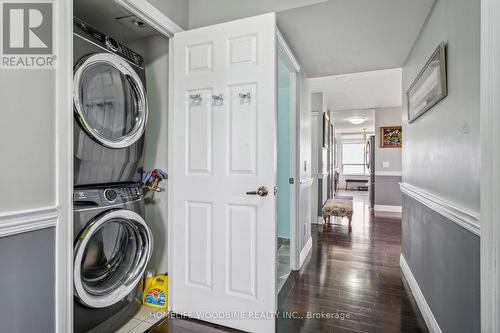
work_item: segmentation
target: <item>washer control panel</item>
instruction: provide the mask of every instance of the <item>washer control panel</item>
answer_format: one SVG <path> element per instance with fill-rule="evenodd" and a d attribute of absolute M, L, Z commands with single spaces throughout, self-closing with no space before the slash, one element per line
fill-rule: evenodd
<path fill-rule="evenodd" d="M 142 68 L 144 67 L 144 61 L 142 56 L 122 44 L 118 43 L 115 39 L 100 32 L 91 26 L 81 20 L 77 18 L 74 18 L 74 33 L 81 37 L 102 48 L 112 53 L 114 53 L 126 59 L 130 62 Z"/>
<path fill-rule="evenodd" d="M 139 200 L 142 196 L 141 188 L 137 185 L 131 185 L 129 186 L 112 186 L 100 188 L 95 188 L 75 189 L 74 194 L 74 206 L 107 206 L 126 203 L 127 202 Z"/>

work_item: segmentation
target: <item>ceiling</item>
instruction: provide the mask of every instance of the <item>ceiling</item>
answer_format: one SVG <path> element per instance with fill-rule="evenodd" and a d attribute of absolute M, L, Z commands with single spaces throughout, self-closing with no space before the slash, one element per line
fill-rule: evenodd
<path fill-rule="evenodd" d="M 134 26 L 134 21 L 140 21 L 138 18 L 132 15 L 121 6 L 112 0 L 74 0 L 74 15 L 100 31 L 108 35 L 121 42 L 136 39 L 143 38 L 158 34 L 159 33 L 147 25 L 140 29 Z"/>
<path fill-rule="evenodd" d="M 271 12 L 277 12 L 319 3 L 327 1 L 328 0 L 208 0 L 189 0 L 189 12 L 188 16 L 190 29 L 229 21 Z"/>
<path fill-rule="evenodd" d="M 401 67 L 409 52 L 435 0 L 265 0 L 189 0 L 189 27 L 194 28 L 270 12 L 277 12 L 278 26 L 293 50 L 308 77 L 315 77 Z"/>
<path fill-rule="evenodd" d="M 369 109 L 367 110 L 355 110 L 336 112 L 331 112 L 330 115 L 334 122 L 335 128 L 336 133 L 361 133 L 365 130 L 369 133 L 373 133 L 375 128 L 375 109 Z M 355 117 L 367 118 L 367 120 L 363 123 L 359 125 L 353 125 L 348 120 Z"/>
<path fill-rule="evenodd" d="M 435 0 L 330 0 L 326 2 L 285 11 L 277 13 L 279 28 L 290 45 L 308 76 L 313 77 L 393 68 L 402 66 Z"/>
<path fill-rule="evenodd" d="M 330 76 L 309 79 L 312 92 L 323 92 L 327 99 L 327 106 L 330 111 L 339 111 L 394 107 L 400 107 L 402 104 L 402 72 L 400 68 L 392 69 Z"/>

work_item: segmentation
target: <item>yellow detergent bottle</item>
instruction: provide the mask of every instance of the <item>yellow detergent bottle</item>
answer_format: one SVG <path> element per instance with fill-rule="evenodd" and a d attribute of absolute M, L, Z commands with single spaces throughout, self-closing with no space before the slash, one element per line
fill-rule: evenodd
<path fill-rule="evenodd" d="M 147 290 L 144 294 L 143 299 L 143 304 L 155 308 L 163 309 L 167 308 L 168 290 L 168 275 L 158 275 L 152 280 L 151 284 Z"/>

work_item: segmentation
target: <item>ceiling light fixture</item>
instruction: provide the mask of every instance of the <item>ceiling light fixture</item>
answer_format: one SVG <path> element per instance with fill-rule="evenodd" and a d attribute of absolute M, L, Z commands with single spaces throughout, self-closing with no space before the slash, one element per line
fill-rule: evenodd
<path fill-rule="evenodd" d="M 354 117 L 347 120 L 349 121 L 349 122 L 354 125 L 359 125 L 363 123 L 367 120 L 367 118 L 361 117 Z"/>
<path fill-rule="evenodd" d="M 349 76 L 344 75 L 342 76 L 337 76 L 335 79 L 338 81 L 347 81 L 349 80 Z"/>

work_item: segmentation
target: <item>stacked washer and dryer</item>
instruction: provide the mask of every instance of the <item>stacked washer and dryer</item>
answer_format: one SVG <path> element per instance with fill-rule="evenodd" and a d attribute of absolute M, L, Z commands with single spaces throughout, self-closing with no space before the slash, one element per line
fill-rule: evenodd
<path fill-rule="evenodd" d="M 152 232 L 144 220 L 144 205 L 140 181 L 143 173 L 144 135 L 148 112 L 145 84 L 145 74 L 143 57 L 80 20 L 74 19 L 74 111 L 75 115 L 74 136 L 74 333 L 90 332 L 94 333 L 115 331 L 132 317 L 139 310 L 139 304 L 135 300 L 136 290 L 151 256 L 153 244 Z"/>

